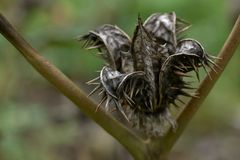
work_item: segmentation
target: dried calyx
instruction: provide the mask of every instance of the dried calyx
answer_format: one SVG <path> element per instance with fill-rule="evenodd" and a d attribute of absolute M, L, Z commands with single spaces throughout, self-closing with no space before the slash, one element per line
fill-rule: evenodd
<path fill-rule="evenodd" d="M 190 97 L 195 96 L 185 91 L 192 88 L 190 83 L 186 82 L 183 78 L 189 76 L 188 73 L 194 70 L 199 80 L 198 68 L 203 67 L 206 71 L 206 67 L 210 67 L 214 64 L 212 56 L 206 54 L 200 43 L 192 39 L 178 39 L 178 35 L 190 27 L 190 24 L 176 17 L 175 12 L 162 14 L 158 13 L 153 14 L 143 23 L 139 16 L 138 21 L 132 40 L 129 36 L 116 26 L 106 24 L 94 30 L 83 36 L 80 36 L 78 40 L 85 41 L 84 47 L 88 49 L 98 49 L 99 53 L 107 63 L 100 72 L 100 76 L 88 82 L 88 84 L 93 84 L 97 86 L 89 95 L 99 91 L 102 95 L 102 99 L 98 106 L 105 102 L 105 109 L 108 111 L 113 110 L 112 106 L 121 112 L 123 116 L 137 128 L 152 136 L 164 135 L 164 128 L 168 125 L 176 126 L 175 121 L 171 116 L 169 109 L 171 105 L 177 106 L 176 101 L 181 101 L 178 96 L 186 96 Z M 110 106 L 110 103 L 115 104 Z"/>

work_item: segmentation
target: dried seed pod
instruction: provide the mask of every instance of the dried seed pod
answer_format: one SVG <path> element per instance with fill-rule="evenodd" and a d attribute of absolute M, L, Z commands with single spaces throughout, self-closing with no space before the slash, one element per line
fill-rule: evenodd
<path fill-rule="evenodd" d="M 78 40 L 82 41 L 86 41 L 84 47 L 88 49 L 98 49 L 104 59 L 105 59 L 112 69 L 116 70 L 120 70 L 124 72 L 131 71 L 133 71 L 133 67 L 131 55 L 130 50 L 131 41 L 127 34 L 117 27 L 112 25 L 107 24 L 100 27 L 93 31 L 90 31 L 89 34 L 84 35 L 79 37 Z"/>
<path fill-rule="evenodd" d="M 139 71 L 144 71 L 145 73 L 144 79 L 142 79 L 143 83 L 145 84 L 141 90 L 143 91 L 144 90 L 147 97 L 146 101 L 142 105 L 142 103 L 138 105 L 141 106 L 143 105 L 143 108 L 150 107 L 152 112 L 154 111 L 155 97 L 154 97 L 156 89 L 155 86 L 155 79 L 154 75 L 152 58 L 151 58 L 155 51 L 152 42 L 153 41 L 150 35 L 143 26 L 140 16 L 138 19 L 138 24 L 136 28 L 134 33 L 131 51 L 133 59 L 134 66 L 134 70 Z M 146 107 L 145 103 L 147 104 L 147 106 Z M 153 104 L 154 105 L 149 105 L 149 104 Z M 148 101 L 150 101 L 151 102 L 146 102 Z"/>
<path fill-rule="evenodd" d="M 133 124 L 133 126 L 143 131 L 150 136 L 162 136 L 166 131 L 167 126 L 176 127 L 176 123 L 169 110 L 172 105 L 178 107 L 177 101 L 184 103 L 179 96 L 185 96 L 190 97 L 195 96 L 185 91 L 193 89 L 189 83 L 185 82 L 184 77 L 189 77 L 188 73 L 194 70 L 199 80 L 198 72 L 198 68 L 202 67 L 205 68 L 215 65 L 210 56 L 206 54 L 200 43 L 192 39 L 177 40 L 177 35 L 189 28 L 190 24 L 183 20 L 177 18 L 175 12 L 161 14 L 159 13 L 152 14 L 143 24 L 140 17 L 139 17 L 132 41 L 125 33 L 116 26 L 108 25 L 104 25 L 86 35 L 81 36 L 80 40 L 86 41 L 85 47 L 89 49 L 97 48 L 102 53 L 104 58 L 108 64 L 101 71 L 99 77 L 87 83 L 97 85 L 92 93 L 99 91 L 103 95 L 98 107 L 106 100 L 105 108 L 110 111 L 109 106 L 110 101 L 114 102 L 116 109 L 121 112 L 123 116 Z"/>
<path fill-rule="evenodd" d="M 164 44 L 165 43 L 169 43 L 175 46 L 176 44 L 175 28 L 176 20 L 176 14 L 173 12 L 164 14 L 156 13 L 152 15 L 144 22 L 144 26 L 148 32 L 154 36 L 158 40 Z"/>
<path fill-rule="evenodd" d="M 168 49 L 168 54 L 174 53 L 176 45 L 177 45 L 177 35 L 186 30 L 191 26 L 189 23 L 179 18 L 177 18 L 175 12 L 170 12 L 172 13 L 164 13 L 166 14 L 156 13 L 152 14 L 144 23 L 144 26 L 149 33 L 156 39 L 158 43 L 166 45 L 164 47 Z"/>

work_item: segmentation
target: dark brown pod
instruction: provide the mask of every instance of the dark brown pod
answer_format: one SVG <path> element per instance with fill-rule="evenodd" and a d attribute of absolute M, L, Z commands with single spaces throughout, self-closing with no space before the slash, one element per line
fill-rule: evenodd
<path fill-rule="evenodd" d="M 176 13 L 153 13 L 144 23 L 139 16 L 138 21 L 132 40 L 122 30 L 115 26 L 109 25 L 104 25 L 79 38 L 79 40 L 85 41 L 85 47 L 89 49 L 98 49 L 100 53 L 107 63 L 105 67 L 101 70 L 99 77 L 88 83 L 97 85 L 92 93 L 99 91 L 102 96 L 99 106 L 106 101 L 105 106 L 106 110 L 112 110 L 115 108 L 135 127 L 144 132 L 150 136 L 160 136 L 164 134 L 168 125 L 176 127 L 175 121 L 171 114 L 170 110 L 171 106 L 179 107 L 177 101 L 184 103 L 180 98 L 183 96 L 190 97 L 195 96 L 186 91 L 192 89 L 191 84 L 185 81 L 185 77 L 189 77 L 189 72 L 194 71 L 199 80 L 198 69 L 202 67 L 205 69 L 214 65 L 211 56 L 206 53 L 200 43 L 193 39 L 177 39 L 178 35 L 190 27 L 190 24 L 183 20 L 176 17 Z M 114 106 L 108 106 L 112 100 Z"/>

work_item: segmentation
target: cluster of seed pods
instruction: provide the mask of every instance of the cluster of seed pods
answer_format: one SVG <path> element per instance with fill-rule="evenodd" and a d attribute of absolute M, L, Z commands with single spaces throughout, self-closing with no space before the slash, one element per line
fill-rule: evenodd
<path fill-rule="evenodd" d="M 177 100 L 181 101 L 178 96 L 187 96 L 191 97 L 195 95 L 190 94 L 187 90 L 192 88 L 190 83 L 184 81 L 184 77 L 189 76 L 189 72 L 194 71 L 199 79 L 198 68 L 203 67 L 206 71 L 206 68 L 215 65 L 210 55 L 206 54 L 200 43 L 193 39 L 179 39 L 179 34 L 189 28 L 190 24 L 183 20 L 177 18 L 175 12 L 160 14 L 162 13 L 153 13 L 144 23 L 139 16 L 137 25 L 132 39 L 117 26 L 106 24 L 80 37 L 79 40 L 85 41 L 84 47 L 88 49 L 98 49 L 100 55 L 106 61 L 106 65 L 102 68 L 99 77 L 87 82 L 97 86 L 89 95 L 100 91 L 102 98 L 98 106 L 99 108 L 104 102 L 106 111 L 115 110 L 120 111 L 125 118 L 135 127 L 150 135 L 154 135 L 158 136 L 164 134 L 163 127 L 166 122 L 174 127 L 175 122 L 171 115 L 169 109 L 171 105 L 176 105 Z"/>

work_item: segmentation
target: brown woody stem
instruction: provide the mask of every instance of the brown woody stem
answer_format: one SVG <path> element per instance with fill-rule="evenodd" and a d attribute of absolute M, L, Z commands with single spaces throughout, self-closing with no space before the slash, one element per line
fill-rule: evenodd
<path fill-rule="evenodd" d="M 219 77 L 220 77 L 226 66 L 237 49 L 240 43 L 240 16 L 239 16 L 230 34 L 223 47 L 219 53 L 218 55 L 219 59 L 216 59 L 215 65 L 214 68 L 208 73 L 211 75 L 211 79 L 207 75 L 196 92 L 200 98 L 193 98 L 191 99 L 177 119 L 178 127 L 176 131 L 176 132 L 169 131 L 167 135 L 163 138 L 159 139 L 157 143 L 161 146 L 162 145 L 164 145 L 164 149 L 163 147 L 164 152 L 169 152 L 173 146 L 179 138 L 192 118 L 208 95 L 214 85 L 217 81 Z M 214 70 L 218 71 L 217 72 L 216 74 Z"/>
<path fill-rule="evenodd" d="M 61 92 L 80 108 L 82 112 L 83 112 L 92 119 L 120 142 L 135 158 L 141 159 L 144 155 L 145 146 L 143 145 L 142 140 L 127 128 L 120 123 L 116 120 L 101 110 L 96 113 L 94 112 L 96 108 L 96 104 L 91 101 L 77 85 L 76 85 L 59 70 L 38 53 L 35 49 L 30 46 L 14 28 L 3 16 L 0 12 L 0 32 L 8 41 L 12 43 L 15 47 L 25 58 L 40 74 Z"/>

